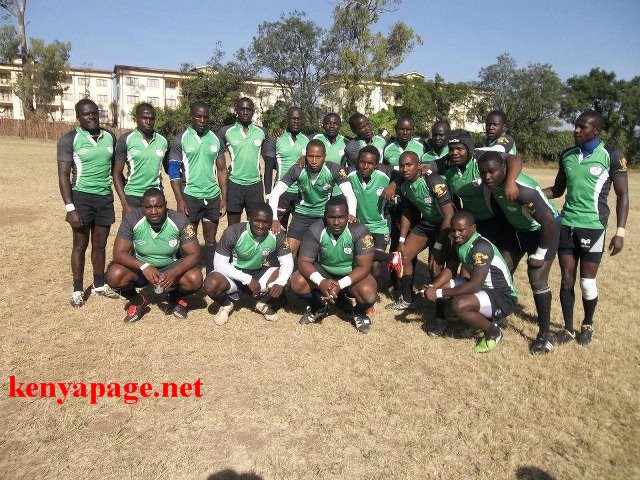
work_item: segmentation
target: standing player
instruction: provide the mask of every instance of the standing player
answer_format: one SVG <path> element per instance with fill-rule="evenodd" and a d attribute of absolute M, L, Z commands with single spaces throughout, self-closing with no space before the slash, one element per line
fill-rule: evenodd
<path fill-rule="evenodd" d="M 251 99 L 244 97 L 236 101 L 235 110 L 237 120 L 235 124 L 223 127 L 219 130 L 218 134 L 229 152 L 231 159 L 230 172 L 228 178 L 227 197 L 227 219 L 229 226 L 239 222 L 244 209 L 249 214 L 256 205 L 263 202 L 263 188 L 259 163 L 261 152 L 266 160 L 267 154 L 264 149 L 267 133 L 265 129 L 252 123 L 255 108 Z"/>
<path fill-rule="evenodd" d="M 401 270 L 397 272 L 401 282 L 402 296 L 385 308 L 393 310 L 408 310 L 413 302 L 413 282 L 414 276 L 412 260 L 423 250 L 429 246 L 429 267 L 432 277 L 436 276 L 445 260 L 445 255 L 449 247 L 448 237 L 450 222 L 455 210 L 445 180 L 437 174 L 432 174 L 426 177 L 422 176 L 418 155 L 413 152 L 404 152 L 400 157 L 400 174 L 404 180 L 400 188 L 403 203 L 398 250 L 402 256 Z M 444 303 L 438 302 L 436 306 L 436 324 L 442 323 L 444 316 Z M 412 207 L 421 212 L 421 220 L 410 230 Z"/>
<path fill-rule="evenodd" d="M 371 326 L 371 321 L 366 312 L 375 304 L 377 292 L 377 284 L 371 273 L 374 243 L 372 236 L 361 223 L 348 223 L 348 209 L 345 197 L 332 197 L 327 203 L 323 219 L 315 222 L 306 233 L 300 247 L 300 255 L 298 261 L 298 269 L 291 278 L 291 289 L 308 303 L 307 311 L 300 319 L 300 324 L 304 325 L 317 322 L 329 312 L 327 302 L 335 303 L 343 289 L 356 299 L 354 322 L 356 329 L 363 333 L 369 333 Z"/>
<path fill-rule="evenodd" d="M 294 258 L 296 258 L 300 243 L 308 228 L 317 220 L 323 218 L 326 204 L 330 197 L 333 186 L 338 185 L 345 196 L 349 209 L 350 221 L 355 221 L 356 207 L 356 200 L 346 173 L 342 167 L 334 163 L 325 162 L 325 145 L 319 140 L 311 140 L 306 148 L 305 167 L 296 162 L 276 185 L 269 198 L 269 204 L 274 211 L 273 232 L 278 233 L 282 227 L 281 223 L 275 218 L 281 195 L 285 193 L 289 187 L 295 183 L 299 187 L 300 199 L 296 205 L 291 223 L 287 231 L 287 238 Z"/>
<path fill-rule="evenodd" d="M 347 167 L 353 167 L 357 164 L 358 153 L 363 146 L 372 145 L 378 149 L 382 158 L 385 146 L 387 142 L 385 138 L 379 135 L 374 136 L 370 120 L 364 115 L 360 113 L 354 113 L 349 120 L 349 124 L 356 137 L 348 142 L 345 151 L 345 158 Z"/>
<path fill-rule="evenodd" d="M 168 209 L 165 196 L 159 189 L 153 188 L 146 191 L 142 199 L 143 206 L 133 210 L 124 216 L 116 237 L 113 252 L 113 260 L 107 272 L 108 283 L 130 302 L 124 322 L 131 323 L 138 321 L 149 309 L 147 299 L 136 291 L 136 287 L 142 287 L 151 284 L 161 291 L 169 291 L 170 300 L 173 304 L 173 314 L 176 318 L 187 319 L 188 305 L 184 298 L 202 287 L 202 273 L 199 267 L 200 259 L 200 248 L 195 230 L 185 215 Z"/>
<path fill-rule="evenodd" d="M 115 215 L 110 177 L 112 169 L 115 138 L 111 132 L 100 128 L 98 107 L 91 99 L 82 99 L 75 105 L 76 117 L 80 126 L 61 137 L 57 145 L 57 158 L 59 189 L 67 212 L 65 220 L 69 223 L 72 229 L 72 239 L 71 265 L 73 280 L 73 290 L 70 302 L 73 307 L 81 307 L 84 303 L 83 281 L 86 251 L 91 238 L 91 259 L 94 280 L 91 293 L 117 299 L 118 294 L 105 284 L 105 250 L 111 224 L 115 222 Z"/>
<path fill-rule="evenodd" d="M 427 141 L 427 145 L 424 154 L 421 158 L 421 163 L 424 164 L 435 161 L 440 161 L 438 167 L 440 172 L 444 172 L 450 166 L 443 163 L 449 153 L 448 143 L 448 139 L 451 129 L 449 122 L 444 120 L 441 120 L 434 123 L 431 129 L 431 138 Z"/>
<path fill-rule="evenodd" d="M 323 133 L 315 135 L 313 138 L 321 141 L 325 144 L 326 154 L 326 161 L 342 165 L 344 160 L 345 151 L 347 143 L 347 139 L 339 133 L 341 126 L 341 119 L 339 115 L 335 113 L 328 113 L 323 120 Z M 337 185 L 332 192 L 332 197 L 343 194 Z"/>
<path fill-rule="evenodd" d="M 389 185 L 391 179 L 396 177 L 396 172 L 388 165 L 380 164 L 380 152 L 372 145 L 367 145 L 360 150 L 358 158 L 357 169 L 347 175 L 357 200 L 356 218 L 365 225 L 374 238 L 374 255 L 372 273 L 377 278 L 380 273 L 380 262 L 389 263 L 392 259 L 394 254 L 386 252 L 389 241 L 390 228 L 384 214 L 385 203 L 384 192 Z"/>
<path fill-rule="evenodd" d="M 537 182 L 522 172 L 516 180 L 519 190 L 516 200 L 508 200 L 504 194 L 504 186 L 506 175 L 506 165 L 502 153 L 495 151 L 488 151 L 479 157 L 478 164 L 483 182 L 488 188 L 510 224 L 516 229 L 517 248 L 511 250 L 507 253 L 503 252 L 511 271 L 515 270 L 521 258 L 528 253 L 527 271 L 538 318 L 539 332 L 531 347 L 531 354 L 546 354 L 554 348 L 550 336 L 550 325 L 552 293 L 548 283 L 549 272 L 556 254 L 559 236 L 559 228 L 556 221 L 557 210 L 544 194 Z"/>
<path fill-rule="evenodd" d="M 278 319 L 273 307 L 273 302 L 284 296 L 284 289 L 293 271 L 294 262 L 286 241 L 284 231 L 275 235 L 270 231 L 273 218 L 272 209 L 264 202 L 256 205 L 249 215 L 249 221 L 231 225 L 225 230 L 217 246 L 214 262 L 214 271 L 207 276 L 204 289 L 211 298 L 220 302 L 220 308 L 213 321 L 218 325 L 225 324 L 234 308 L 234 301 L 238 300 L 241 289 L 255 297 L 262 295 L 261 299 L 256 303 L 256 309 L 268 320 L 273 321 Z M 276 261 L 280 267 L 275 266 Z"/>
<path fill-rule="evenodd" d="M 395 170 L 399 170 L 399 159 L 401 154 L 405 151 L 411 151 L 417 154 L 420 159 L 424 153 L 424 145 L 413 137 L 414 127 L 414 121 L 412 117 L 408 115 L 402 115 L 398 117 L 395 128 L 395 136 L 390 143 L 388 143 L 384 149 L 382 161 L 386 164 L 392 166 Z"/>
<path fill-rule="evenodd" d="M 507 116 L 503 111 L 497 110 L 493 110 L 486 116 L 485 127 L 486 138 L 483 147 L 492 149 L 501 152 L 516 155 L 517 151 L 514 139 L 509 135 L 505 133 L 507 128 Z"/>
<path fill-rule="evenodd" d="M 198 222 L 202 221 L 204 243 L 204 260 L 207 273 L 212 270 L 219 218 L 226 213 L 227 185 L 227 170 L 222 150 L 222 143 L 219 137 L 209 129 L 209 106 L 203 102 L 196 102 L 191 105 L 191 125 L 186 129 L 178 133 L 172 142 L 169 157 L 169 177 L 176 200 L 178 213 L 186 214 L 197 233 Z M 184 189 L 183 187 L 181 173 L 184 177 Z"/>
<path fill-rule="evenodd" d="M 451 227 L 455 250 L 455 254 L 450 256 L 446 266 L 430 285 L 425 286 L 423 294 L 427 299 L 434 301 L 445 298 L 452 298 L 452 310 L 458 318 L 469 325 L 482 330 L 485 334 L 477 343 L 475 349 L 477 353 L 485 353 L 494 349 L 503 336 L 498 324 L 494 321 L 495 317 L 506 317 L 515 309 L 517 295 L 508 267 L 495 246 L 476 231 L 473 215 L 464 210 L 456 213 L 451 220 Z M 457 274 L 460 264 L 470 276 L 467 278 L 453 276 Z"/>
<path fill-rule="evenodd" d="M 135 130 L 126 133 L 120 136 L 116 144 L 113 183 L 122 205 L 123 215 L 125 215 L 134 209 L 142 206 L 142 196 L 151 187 L 162 188 L 161 177 L 161 170 L 164 159 L 168 151 L 168 143 L 165 137 L 154 131 L 156 115 L 154 107 L 147 103 L 142 103 L 137 106 L 135 113 L 137 126 Z M 124 183 L 124 168 L 126 163 L 128 170 L 126 185 Z"/>
<path fill-rule="evenodd" d="M 627 167 L 623 153 L 602 141 L 599 136 L 603 129 L 603 118 L 597 111 L 589 110 L 579 115 L 574 126 L 575 146 L 564 151 L 561 156 L 559 170 L 553 186 L 545 189 L 544 193 L 550 198 L 556 198 L 567 192 L 561 216 L 561 228 L 558 255 L 562 278 L 560 292 L 560 298 L 565 326 L 558 339 L 560 343 L 566 343 L 577 337 L 573 327 L 573 311 L 575 299 L 574 286 L 579 264 L 584 318 L 578 340 L 581 345 L 590 344 L 593 334 L 593 319 L 598 299 L 596 277 L 605 247 L 605 235 L 609 214 L 607 199 L 612 183 L 616 194 L 617 231 L 608 246 L 612 256 L 622 251 L 629 207 Z"/>
<path fill-rule="evenodd" d="M 301 132 L 304 122 L 303 111 L 298 107 L 293 106 L 288 109 L 286 118 L 287 126 L 284 132 L 275 141 L 275 157 L 277 162 L 278 176 L 278 183 L 282 180 L 289 170 L 305 153 L 309 138 Z M 280 194 L 279 201 L 277 205 L 277 221 L 285 228 L 287 228 L 290 215 L 294 212 L 295 206 L 300 202 L 300 192 L 297 184 L 291 184 L 286 190 Z M 270 190 L 269 199 L 274 192 Z"/>

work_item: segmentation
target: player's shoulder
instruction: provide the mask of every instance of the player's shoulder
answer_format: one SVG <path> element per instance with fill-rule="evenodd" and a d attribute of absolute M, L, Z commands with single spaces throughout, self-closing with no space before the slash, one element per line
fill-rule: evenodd
<path fill-rule="evenodd" d="M 133 228 L 140 220 L 144 218 L 144 210 L 141 206 L 132 210 L 123 216 L 122 223 L 125 224 L 125 223 L 129 225 Z"/>
<path fill-rule="evenodd" d="M 167 209 L 167 217 L 181 230 L 189 221 L 187 216 L 177 211 L 172 209 Z"/>
<path fill-rule="evenodd" d="M 349 228 L 353 239 L 357 240 L 366 236 L 367 235 L 371 235 L 367 227 L 361 222 L 355 222 L 353 223 L 349 223 L 347 228 Z"/>
<path fill-rule="evenodd" d="M 563 159 L 568 156 L 571 155 L 575 155 L 579 154 L 580 150 L 579 147 L 574 145 L 574 146 L 569 147 L 562 151 L 559 158 Z"/>

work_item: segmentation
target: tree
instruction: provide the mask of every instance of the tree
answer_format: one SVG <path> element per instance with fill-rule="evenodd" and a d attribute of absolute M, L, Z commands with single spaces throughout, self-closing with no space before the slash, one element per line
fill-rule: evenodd
<path fill-rule="evenodd" d="M 50 112 L 52 103 L 56 95 L 60 95 L 63 91 L 62 84 L 66 75 L 71 47 L 71 43 L 64 43 L 57 40 L 47 45 L 42 40 L 33 38 L 27 41 L 25 20 L 26 0 L 0 0 L 0 8 L 6 11 L 17 22 L 18 30 L 11 26 L 4 26 L 0 34 L 0 51 L 3 56 L 12 55 L 10 59 L 4 58 L 8 61 L 13 61 L 16 56 L 21 59 L 21 71 L 17 76 L 17 80 L 14 86 L 14 91 L 21 101 L 25 118 L 30 119 L 36 117 L 45 118 Z"/>
<path fill-rule="evenodd" d="M 523 68 L 517 68 L 517 64 L 510 55 L 505 53 L 499 56 L 496 64 L 481 69 L 479 75 L 480 81 L 476 84 L 489 92 L 484 100 L 478 103 L 476 110 L 478 120 L 483 121 L 488 111 L 495 108 L 505 111 L 509 130 L 514 137 L 519 151 L 529 157 L 551 159 L 556 157 L 560 147 L 555 141 L 556 135 L 551 134 L 553 129 L 560 126 L 559 115 L 564 86 L 550 64 L 530 64 Z"/>
<path fill-rule="evenodd" d="M 369 100 L 371 91 L 377 84 L 381 84 L 384 77 L 401 64 L 406 55 L 412 51 L 416 44 L 422 44 L 422 40 L 412 29 L 402 22 L 397 22 L 392 25 L 387 36 L 379 32 L 373 33 L 370 27 L 378 22 L 383 14 L 393 10 L 393 5 L 401 4 L 401 0 L 338 0 L 334 9 L 334 22 L 331 31 L 331 39 L 338 47 L 338 66 L 336 79 L 344 90 L 342 98 L 333 100 L 341 103 L 343 116 L 347 116 L 356 111 L 359 104 L 364 100 L 366 111 L 370 110 Z"/>
<path fill-rule="evenodd" d="M 279 20 L 274 22 L 264 22 L 258 26 L 258 34 L 254 36 L 250 47 L 246 52 L 242 50 L 258 69 L 265 69 L 273 76 L 280 90 L 281 96 L 288 105 L 299 105 L 305 115 L 307 125 L 319 128 L 321 122 L 319 105 L 320 85 L 323 79 L 334 70 L 336 54 L 335 46 L 327 32 L 315 23 L 305 18 L 305 13 L 295 11 L 287 14 L 282 14 Z"/>
<path fill-rule="evenodd" d="M 463 83 L 448 83 L 437 73 L 433 81 L 416 78 L 405 79 L 397 97 L 402 102 L 402 106 L 397 108 L 402 113 L 410 114 L 414 118 L 417 134 L 429 136 L 430 128 L 435 121 L 442 120 L 456 121 L 460 123 L 465 122 L 464 113 L 456 111 L 454 107 L 467 104 L 471 99 L 471 88 Z"/>

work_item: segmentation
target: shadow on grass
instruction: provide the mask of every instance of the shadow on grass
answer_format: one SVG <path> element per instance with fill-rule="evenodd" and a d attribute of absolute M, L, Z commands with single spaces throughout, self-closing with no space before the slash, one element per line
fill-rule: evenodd
<path fill-rule="evenodd" d="M 252 472 L 244 473 L 240 473 L 230 469 L 225 469 L 210 475 L 206 480 L 264 480 L 263 477 Z"/>
<path fill-rule="evenodd" d="M 555 480 L 555 477 L 549 474 L 543 470 L 537 467 L 531 466 L 520 466 L 517 471 L 515 477 L 518 480 Z"/>

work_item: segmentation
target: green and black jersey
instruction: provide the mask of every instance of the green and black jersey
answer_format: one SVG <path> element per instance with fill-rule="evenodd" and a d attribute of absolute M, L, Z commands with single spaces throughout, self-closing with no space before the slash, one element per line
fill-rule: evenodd
<path fill-rule="evenodd" d="M 155 131 L 151 139 L 148 143 L 139 129 L 135 129 L 120 136 L 117 141 L 115 153 L 115 161 L 125 163 L 128 169 L 127 182 L 124 189 L 125 194 L 136 197 L 141 197 L 150 187 L 162 188 L 161 173 L 163 161 L 168 151 L 168 143 L 165 137 Z"/>
<path fill-rule="evenodd" d="M 263 143 L 267 137 L 267 130 L 261 127 L 249 123 L 246 133 L 242 124 L 237 121 L 234 125 L 226 126 L 219 130 L 218 135 L 229 152 L 231 159 L 230 172 L 228 180 L 238 185 L 253 185 L 261 181 L 259 162 Z"/>
<path fill-rule="evenodd" d="M 133 243 L 134 257 L 157 268 L 165 267 L 178 259 L 177 255 L 181 246 L 191 242 L 197 242 L 197 233 L 186 216 L 176 211 L 169 209 L 165 220 L 159 229 L 154 229 L 145 217 L 143 208 L 138 208 L 125 215 L 116 236 L 129 241 Z"/>
<path fill-rule="evenodd" d="M 116 140 L 114 134 L 107 130 L 101 129 L 98 136 L 95 140 L 89 132 L 78 127 L 60 138 L 57 144 L 57 161 L 71 163 L 72 175 L 71 182 L 72 190 L 80 192 L 98 195 L 108 195 L 112 193 L 111 186 L 111 176 Z"/>
<path fill-rule="evenodd" d="M 504 134 L 495 140 L 491 140 L 487 138 L 483 144 L 483 150 L 492 150 L 513 155 L 517 155 L 517 149 L 513 137 L 507 134 Z"/>
<path fill-rule="evenodd" d="M 410 138 L 404 148 L 395 140 L 388 144 L 384 149 L 382 158 L 384 163 L 391 166 L 398 171 L 399 168 L 399 159 L 402 153 L 409 151 L 417 153 L 419 161 L 424 153 L 424 145 L 418 139 Z"/>
<path fill-rule="evenodd" d="M 216 247 L 216 253 L 230 258 L 233 266 L 242 271 L 257 271 L 265 267 L 269 267 L 278 265 L 276 258 L 291 254 L 283 231 L 275 236 L 271 231 L 262 239 L 257 239 L 252 233 L 248 222 L 242 222 L 228 227 L 224 232 Z"/>
<path fill-rule="evenodd" d="M 405 180 L 400 187 L 400 192 L 404 203 L 408 202 L 416 207 L 421 213 L 422 219 L 434 224 L 440 224 L 444 218 L 441 207 L 451 202 L 451 197 L 446 183 L 440 175 L 436 174 L 432 174 L 425 178 L 421 174 L 418 178 L 411 182 Z"/>
<path fill-rule="evenodd" d="M 352 171 L 348 174 L 348 178 L 354 192 L 357 202 L 356 216 L 368 229 L 371 233 L 387 235 L 390 233 L 388 222 L 384 215 L 384 211 L 385 201 L 382 196 L 383 190 L 389 185 L 391 177 L 395 176 L 393 170 L 390 166 L 379 164 L 375 170 L 373 170 L 369 179 L 365 181 L 357 170 Z"/>

